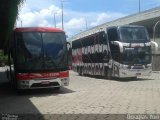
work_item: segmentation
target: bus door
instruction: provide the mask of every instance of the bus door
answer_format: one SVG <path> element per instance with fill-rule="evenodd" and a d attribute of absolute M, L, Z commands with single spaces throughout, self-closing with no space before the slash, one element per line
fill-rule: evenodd
<path fill-rule="evenodd" d="M 120 49 L 118 45 L 114 44 L 114 41 L 119 41 L 119 37 L 118 32 L 116 27 L 114 27 L 112 28 L 107 29 L 107 33 L 109 46 L 110 48 L 111 59 L 112 63 L 111 61 L 112 65 L 111 70 L 113 71 L 112 74 L 114 76 L 118 76 L 119 74 L 119 69 L 117 64 L 114 63 L 120 63 Z"/>

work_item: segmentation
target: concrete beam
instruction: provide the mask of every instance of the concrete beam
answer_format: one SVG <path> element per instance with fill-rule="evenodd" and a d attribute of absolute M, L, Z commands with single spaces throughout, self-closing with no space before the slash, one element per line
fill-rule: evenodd
<path fill-rule="evenodd" d="M 110 26 L 122 25 L 131 24 L 142 25 L 147 27 L 149 31 L 153 31 L 151 30 L 153 26 L 156 22 L 156 21 L 160 20 L 160 7 L 158 7 L 153 9 L 152 9 L 139 13 L 127 16 L 113 21 L 109 22 L 103 24 L 92 28 L 86 31 L 80 33 L 71 38 L 70 40 L 74 40 L 75 39 L 80 38 L 89 34 L 91 34 L 95 32 L 100 31 L 100 29 L 103 29 Z M 152 37 L 152 34 L 151 35 Z"/>

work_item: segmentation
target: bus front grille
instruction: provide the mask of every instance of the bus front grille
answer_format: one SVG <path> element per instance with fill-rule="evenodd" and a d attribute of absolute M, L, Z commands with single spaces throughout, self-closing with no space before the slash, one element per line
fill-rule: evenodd
<path fill-rule="evenodd" d="M 34 87 L 50 87 L 59 86 L 61 85 L 57 82 L 52 82 L 48 84 L 36 83 L 32 84 L 31 87 L 31 88 Z"/>
<path fill-rule="evenodd" d="M 142 66 L 135 66 L 131 69 L 144 69 L 144 67 Z"/>

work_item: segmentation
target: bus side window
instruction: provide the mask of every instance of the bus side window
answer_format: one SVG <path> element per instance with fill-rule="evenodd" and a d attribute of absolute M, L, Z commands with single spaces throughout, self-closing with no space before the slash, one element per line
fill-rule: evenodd
<path fill-rule="evenodd" d="M 99 33 L 99 43 L 102 44 L 107 44 L 105 32 L 103 31 Z"/>
<path fill-rule="evenodd" d="M 108 40 L 111 41 L 117 41 L 118 40 L 118 36 L 117 29 L 115 28 L 109 28 L 107 31 L 108 36 Z"/>

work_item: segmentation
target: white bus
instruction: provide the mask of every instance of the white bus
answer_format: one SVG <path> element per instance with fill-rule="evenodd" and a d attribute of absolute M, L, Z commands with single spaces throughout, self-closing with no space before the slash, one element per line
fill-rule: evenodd
<path fill-rule="evenodd" d="M 154 51 L 158 48 L 158 44 L 155 42 L 150 40 L 148 33 L 145 27 L 141 26 L 131 25 L 126 25 L 122 26 L 116 26 L 105 28 L 103 28 L 103 30 L 93 33 L 86 35 L 82 35 L 81 37 L 77 38 L 76 37 L 72 39 L 72 64 L 73 70 L 77 71 L 80 75 L 86 74 L 93 75 L 99 75 L 104 76 L 108 78 L 114 77 L 123 78 L 132 77 L 136 78 L 137 76 L 141 76 L 150 75 L 152 71 L 152 50 L 155 50 Z"/>

